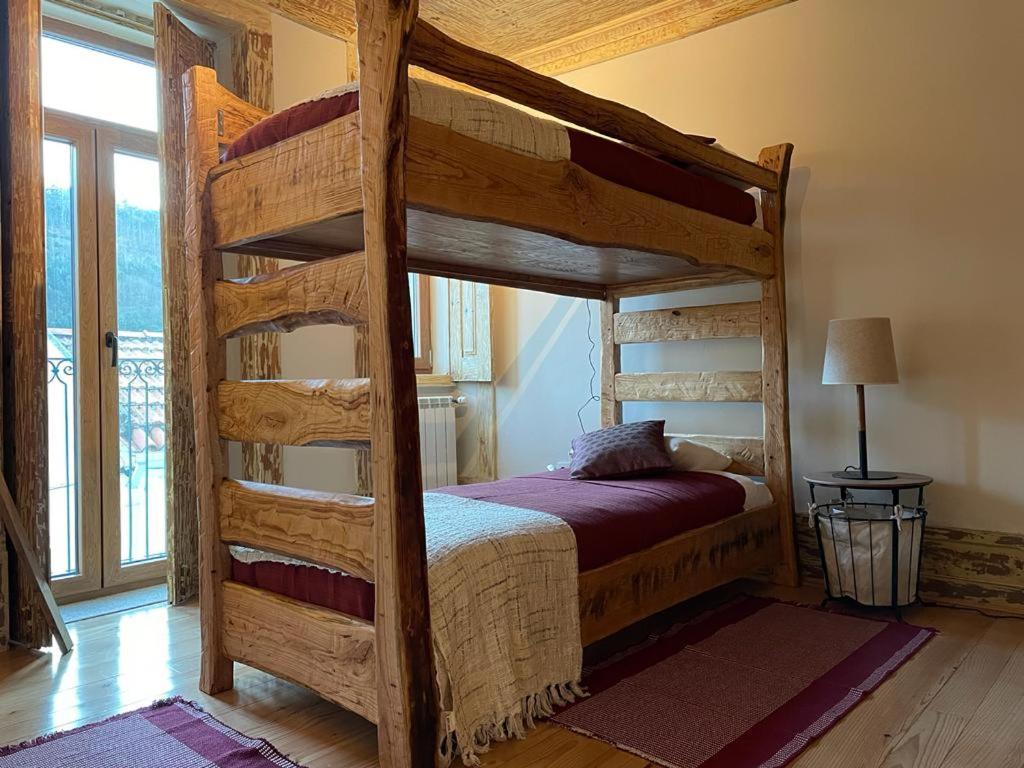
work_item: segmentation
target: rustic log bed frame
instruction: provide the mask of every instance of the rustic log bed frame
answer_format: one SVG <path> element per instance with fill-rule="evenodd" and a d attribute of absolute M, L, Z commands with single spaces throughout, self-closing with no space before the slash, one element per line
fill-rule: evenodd
<path fill-rule="evenodd" d="M 795 582 L 787 399 L 783 240 L 784 198 L 792 145 L 768 147 L 755 164 L 688 138 L 631 109 L 596 98 L 454 41 L 418 18 L 416 0 L 361 0 L 357 3 L 361 110 L 232 162 L 219 163 L 220 148 L 267 115 L 219 86 L 212 70 L 196 67 L 184 75 L 187 166 L 185 239 L 201 548 L 202 690 L 211 694 L 231 689 L 236 660 L 305 686 L 378 724 L 381 764 L 395 767 L 432 765 L 437 735 L 407 270 L 596 299 L 602 304 L 602 423 L 619 423 L 622 400 L 762 401 L 764 408 L 764 438 L 701 437 L 730 454 L 737 472 L 765 476 L 775 503 L 690 532 L 580 576 L 582 642 L 590 643 L 686 598 L 768 566 L 783 582 Z M 499 149 L 408 116 L 408 66 L 412 64 L 619 140 L 724 174 L 761 189 L 764 229 L 741 225 L 615 185 L 566 162 L 540 161 Z M 320 323 L 367 324 L 369 333 L 370 379 L 303 381 L 228 381 L 225 374 L 225 338 Z M 319 493 L 226 479 L 226 442 L 371 447 L 375 498 Z M 230 581 L 229 543 L 249 546 L 335 568 L 375 582 L 376 614 L 373 623 Z M 763 348 L 762 372 L 627 374 L 619 372 L 619 345 L 626 343 L 760 335 Z M 754 280 L 763 284 L 761 302 L 620 314 L 620 297 Z M 308 262 L 245 281 L 223 279 L 222 252 L 279 256 Z"/>

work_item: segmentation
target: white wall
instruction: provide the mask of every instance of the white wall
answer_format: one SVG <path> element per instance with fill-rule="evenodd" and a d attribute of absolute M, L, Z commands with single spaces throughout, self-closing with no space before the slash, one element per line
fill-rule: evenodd
<path fill-rule="evenodd" d="M 891 315 L 902 379 L 900 385 L 868 388 L 870 453 L 873 465 L 929 473 L 938 480 L 928 495 L 934 524 L 1024 533 L 1024 487 L 1017 472 L 1024 437 L 1024 313 L 1015 311 L 1024 279 L 1024 251 L 1018 226 L 1024 158 L 1018 149 L 1024 123 L 1020 79 L 1024 66 L 1024 4 L 1015 0 L 802 0 L 699 35 L 571 73 L 563 78 L 584 90 L 634 106 L 679 129 L 716 136 L 733 151 L 755 158 L 760 147 L 786 140 L 796 144 L 786 240 L 794 470 L 798 473 L 856 462 L 854 390 L 819 384 L 827 320 L 836 316 Z M 500 381 L 499 457 L 502 474 L 535 469 L 563 452 L 578 429 L 574 411 L 587 395 L 585 315 L 570 301 L 501 290 L 495 318 Z M 744 405 L 627 408 L 627 419 L 663 412 L 674 429 L 747 433 L 757 430 L 761 419 Z M 672 367 L 698 369 L 715 358 L 726 367 L 758 367 L 756 346 L 740 340 L 724 349 L 680 344 L 660 361 L 650 349 L 626 350 L 626 369 Z M 744 289 L 735 288 L 705 299 L 748 298 Z"/>

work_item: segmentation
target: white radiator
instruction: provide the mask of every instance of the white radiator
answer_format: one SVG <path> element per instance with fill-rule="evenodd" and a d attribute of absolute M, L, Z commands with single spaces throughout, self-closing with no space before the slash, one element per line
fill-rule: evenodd
<path fill-rule="evenodd" d="M 440 487 L 457 484 L 455 413 L 456 400 L 449 396 L 422 396 L 418 398 L 420 445 L 423 489 L 427 490 Z"/>

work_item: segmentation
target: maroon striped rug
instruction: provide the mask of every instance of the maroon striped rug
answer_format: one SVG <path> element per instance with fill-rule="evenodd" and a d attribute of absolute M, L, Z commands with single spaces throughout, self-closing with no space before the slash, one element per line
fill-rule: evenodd
<path fill-rule="evenodd" d="M 675 626 L 584 670 L 584 682 L 592 695 L 558 713 L 553 720 L 573 730 L 611 743 L 619 748 L 669 768 L 775 768 L 786 765 L 813 740 L 822 735 L 934 635 L 934 631 L 906 624 L 857 617 L 753 597 L 744 597 L 691 621 Z"/>
<path fill-rule="evenodd" d="M 283 756 L 266 741 L 247 737 L 227 727 L 192 703 L 176 698 L 66 732 L 46 736 L 28 743 L 0 748 L 0 768 L 302 768 Z"/>

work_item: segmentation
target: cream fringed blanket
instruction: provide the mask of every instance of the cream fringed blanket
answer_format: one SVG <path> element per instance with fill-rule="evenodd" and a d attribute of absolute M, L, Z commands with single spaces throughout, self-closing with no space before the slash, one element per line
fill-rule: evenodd
<path fill-rule="evenodd" d="M 465 765 L 479 765 L 477 753 L 488 750 L 490 741 L 522 736 L 537 718 L 552 714 L 554 706 L 573 701 L 578 695 L 582 663 L 578 601 L 578 569 L 575 537 L 570 527 L 554 515 L 439 493 L 425 493 L 424 500 L 430 605 L 442 731 L 439 749 L 446 764 L 460 754 Z"/>

